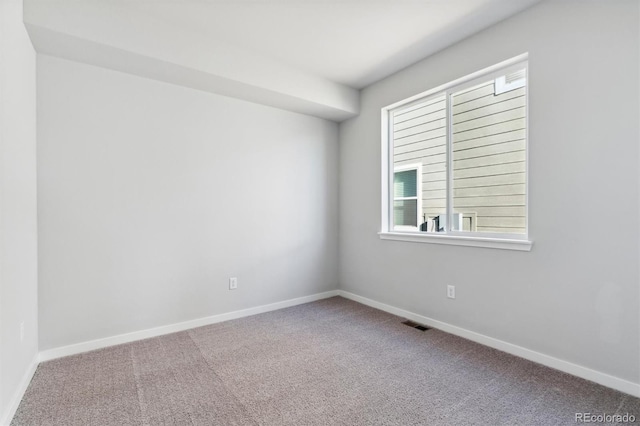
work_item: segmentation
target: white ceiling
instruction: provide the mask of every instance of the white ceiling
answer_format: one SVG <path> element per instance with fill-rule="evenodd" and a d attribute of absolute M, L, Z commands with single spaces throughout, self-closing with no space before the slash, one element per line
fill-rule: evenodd
<path fill-rule="evenodd" d="M 360 89 L 482 29 L 494 24 L 530 6 L 540 0 L 208 0 L 157 0 L 153 1 L 129 1 L 129 5 L 142 10 L 147 14 L 170 24 L 199 32 L 205 39 L 216 40 L 256 52 L 300 69 L 351 87 Z"/>
<path fill-rule="evenodd" d="M 24 0 L 25 25 L 38 52 L 210 92 L 338 121 L 357 115 L 359 111 L 359 90 L 528 7 L 541 0 Z"/>

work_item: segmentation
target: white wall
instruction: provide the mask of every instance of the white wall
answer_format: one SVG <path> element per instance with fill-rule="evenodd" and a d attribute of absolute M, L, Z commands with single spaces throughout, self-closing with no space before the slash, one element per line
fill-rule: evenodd
<path fill-rule="evenodd" d="M 0 0 L 0 423 L 8 416 L 24 382 L 38 349 L 37 344 L 37 236 L 36 203 L 36 56 L 22 22 L 22 0 Z M 24 341 L 20 340 L 20 323 L 24 321 Z"/>
<path fill-rule="evenodd" d="M 639 270 L 638 176 L 639 160 L 639 74 L 638 1 L 581 2 L 567 1 L 542 3 L 363 90 L 361 115 L 340 124 L 340 257 L 339 274 L 341 289 L 636 383 L 640 383 Z M 479 248 L 435 245 L 380 240 L 380 108 L 524 52 L 529 52 L 530 235 L 534 243 L 531 253 Z M 446 299 L 446 284 L 456 284 L 456 300 Z"/>
<path fill-rule="evenodd" d="M 52 57 L 38 55 L 38 194 L 40 277 L 40 346 L 43 350 L 318 293 L 337 288 L 337 124 L 328 121 Z M 228 277 L 239 278 L 239 289 L 228 291 Z"/>

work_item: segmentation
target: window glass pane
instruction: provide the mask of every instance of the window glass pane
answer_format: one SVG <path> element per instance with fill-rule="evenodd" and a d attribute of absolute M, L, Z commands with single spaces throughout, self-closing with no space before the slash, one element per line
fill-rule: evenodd
<path fill-rule="evenodd" d="M 394 226 L 417 226 L 417 199 L 411 200 L 404 200 L 394 201 Z"/>
<path fill-rule="evenodd" d="M 437 228 L 433 226 L 433 219 L 446 214 L 446 194 L 447 174 L 446 133 L 447 129 L 446 112 L 446 98 L 443 94 L 392 112 L 392 127 L 393 167 L 397 168 L 409 165 L 422 164 L 422 170 L 420 178 L 422 190 L 417 196 L 421 198 L 421 210 L 418 217 L 413 220 L 412 226 L 421 225 L 427 220 L 427 225 L 420 227 L 423 232 L 436 232 Z M 405 218 L 396 220 L 397 215 L 401 214 L 394 202 L 394 225 L 401 225 Z M 394 192 L 396 190 L 394 178 Z"/>
<path fill-rule="evenodd" d="M 394 173 L 394 198 L 409 197 L 417 197 L 417 170 L 412 170 L 400 171 Z"/>
<path fill-rule="evenodd" d="M 526 87 L 520 87 L 496 94 L 496 79 L 477 86 L 452 93 L 451 98 L 452 111 L 453 165 L 453 211 L 461 215 L 460 224 L 463 231 L 502 233 L 526 233 L 525 205 L 526 145 Z M 518 73 L 518 80 L 524 79 L 524 73 Z M 506 76 L 501 81 L 507 81 Z"/>

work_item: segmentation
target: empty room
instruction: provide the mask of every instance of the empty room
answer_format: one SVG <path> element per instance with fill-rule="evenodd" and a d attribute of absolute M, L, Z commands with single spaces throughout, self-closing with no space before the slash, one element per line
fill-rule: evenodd
<path fill-rule="evenodd" d="M 0 425 L 544 425 L 640 423 L 640 0 L 0 0 Z"/>

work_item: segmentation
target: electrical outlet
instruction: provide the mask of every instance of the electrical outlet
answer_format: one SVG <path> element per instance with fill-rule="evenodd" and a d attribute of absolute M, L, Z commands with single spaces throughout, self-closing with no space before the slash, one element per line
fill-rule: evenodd
<path fill-rule="evenodd" d="M 232 290 L 237 289 L 238 285 L 238 281 L 237 277 L 233 277 L 229 278 L 229 289 Z"/>
<path fill-rule="evenodd" d="M 447 288 L 447 297 L 453 299 L 455 299 L 455 286 L 451 285 L 448 285 Z"/>
<path fill-rule="evenodd" d="M 20 342 L 23 342 L 24 340 L 24 322 L 21 322 L 20 325 Z"/>

